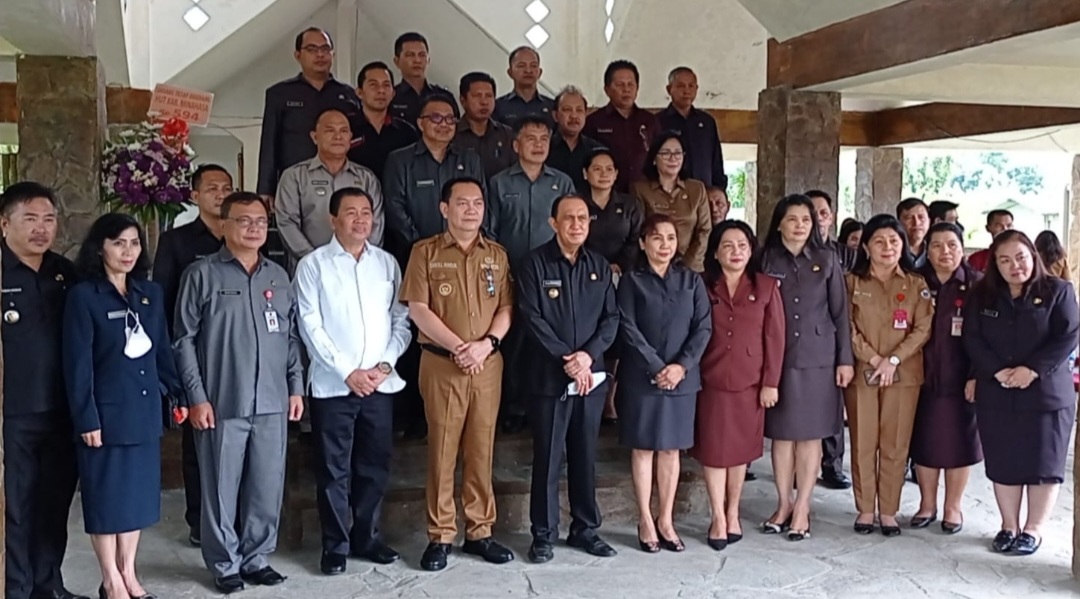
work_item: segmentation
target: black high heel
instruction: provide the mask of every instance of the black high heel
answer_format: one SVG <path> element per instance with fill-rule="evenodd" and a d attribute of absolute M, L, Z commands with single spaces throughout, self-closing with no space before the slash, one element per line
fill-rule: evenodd
<path fill-rule="evenodd" d="M 647 542 L 642 540 L 640 532 L 640 524 L 638 527 L 638 536 L 639 546 L 642 551 L 648 553 L 652 554 L 659 553 L 661 550 L 660 544 L 657 542 Z"/>
<path fill-rule="evenodd" d="M 782 523 L 776 523 L 769 520 L 765 521 L 762 525 L 762 532 L 765 534 L 779 534 L 789 531 L 792 520 L 792 516 L 791 515 Z"/>
<path fill-rule="evenodd" d="M 654 521 L 654 525 L 659 541 L 660 548 L 668 551 L 677 552 L 681 552 L 685 550 L 685 546 L 680 538 L 676 537 L 672 540 L 666 539 L 660 531 L 658 524 L 658 521 Z"/>

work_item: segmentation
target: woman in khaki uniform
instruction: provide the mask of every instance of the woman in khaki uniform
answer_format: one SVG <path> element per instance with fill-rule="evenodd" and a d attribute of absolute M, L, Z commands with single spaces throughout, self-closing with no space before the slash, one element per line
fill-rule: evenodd
<path fill-rule="evenodd" d="M 646 218 L 656 214 L 668 215 L 675 223 L 678 237 L 678 253 L 687 267 L 696 272 L 703 272 L 707 242 L 712 228 L 711 212 L 706 187 L 702 181 L 687 178 L 685 152 L 679 134 L 669 131 L 657 137 L 650 147 L 644 171 L 646 180 L 635 182 L 632 186 L 631 193 L 642 202 Z"/>
<path fill-rule="evenodd" d="M 901 530 L 896 520 L 920 388 L 923 382 L 923 347 L 929 338 L 933 322 L 931 297 L 925 280 L 915 272 L 905 236 L 899 222 L 892 215 L 883 214 L 872 217 L 863 229 L 862 247 L 851 273 L 845 276 L 851 303 L 852 345 L 856 360 L 856 379 L 844 392 L 852 443 L 851 461 L 854 494 L 858 515 L 853 529 L 860 534 L 871 534 L 875 529 L 875 514 L 880 518 L 882 534 L 888 537 L 898 536 Z"/>

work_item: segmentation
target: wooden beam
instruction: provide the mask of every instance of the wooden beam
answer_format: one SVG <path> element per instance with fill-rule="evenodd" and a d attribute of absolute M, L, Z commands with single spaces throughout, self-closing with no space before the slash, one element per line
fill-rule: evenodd
<path fill-rule="evenodd" d="M 931 103 L 916 106 L 869 113 L 870 119 L 865 130 L 869 133 L 868 146 L 887 146 L 998 133 L 1079 124 L 1080 120 L 1080 108 L 1038 107 L 943 103 Z"/>
<path fill-rule="evenodd" d="M 906 0 L 906 1 L 815 30 L 783 42 L 769 41 L 767 86 L 788 85 L 797 88 L 818 86 L 934 58 L 1020 36 L 1080 22 L 1080 2 L 1055 0 Z"/>
<path fill-rule="evenodd" d="M 150 104 L 151 91 L 124 87 L 107 87 L 106 92 L 106 101 L 108 120 L 108 124 L 131 124 L 144 121 Z M 11 82 L 0 82 L 0 123 L 17 123 L 19 112 L 16 102 L 15 83 Z"/>

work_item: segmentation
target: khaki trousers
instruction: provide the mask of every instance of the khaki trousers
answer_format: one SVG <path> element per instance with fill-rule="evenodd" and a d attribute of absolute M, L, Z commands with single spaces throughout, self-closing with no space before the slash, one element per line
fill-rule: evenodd
<path fill-rule="evenodd" d="M 482 372 L 476 375 L 465 375 L 451 359 L 423 351 L 420 359 L 419 384 L 428 425 L 428 464 L 426 490 L 429 541 L 450 544 L 456 539 L 455 469 L 460 448 L 463 463 L 462 494 L 467 539 L 476 540 L 491 536 L 491 529 L 496 519 L 496 507 L 492 483 L 492 453 L 501 394 L 503 359 L 498 353 L 488 359 Z"/>
<path fill-rule="evenodd" d="M 851 467 L 856 507 L 859 513 L 876 513 L 887 516 L 895 516 L 899 510 L 900 501 L 919 393 L 919 386 L 894 386 L 886 387 L 868 386 L 860 382 L 850 385 L 844 392 L 851 439 Z"/>

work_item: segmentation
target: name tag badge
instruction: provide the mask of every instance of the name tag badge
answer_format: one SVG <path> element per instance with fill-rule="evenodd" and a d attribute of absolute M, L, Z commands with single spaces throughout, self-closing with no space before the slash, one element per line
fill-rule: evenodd
<path fill-rule="evenodd" d="M 110 320 L 123 319 L 127 314 L 127 310 L 114 310 L 116 311 L 111 311 L 107 313 L 107 319 Z"/>
<path fill-rule="evenodd" d="M 241 290 L 219 290 L 219 295 L 226 296 L 241 296 Z"/>
<path fill-rule="evenodd" d="M 431 188 L 435 186 L 435 180 L 416 180 L 416 188 Z"/>
<path fill-rule="evenodd" d="M 613 129 L 609 128 L 598 128 L 597 131 L 598 134 L 611 134 L 613 133 Z"/>
<path fill-rule="evenodd" d="M 985 310 L 981 310 L 980 314 L 991 318 L 997 318 L 998 316 L 998 312 L 993 310 L 983 309 Z"/>
<path fill-rule="evenodd" d="M 276 333 L 280 332 L 280 329 L 278 317 L 276 310 L 271 309 L 264 311 L 264 315 L 267 327 L 267 331 L 270 333 Z"/>
<path fill-rule="evenodd" d="M 899 309 L 894 311 L 893 316 L 893 328 L 897 330 L 904 330 L 908 329 L 908 314 L 907 310 Z"/>
<path fill-rule="evenodd" d="M 304 106 L 304 103 L 301 101 L 287 101 L 285 106 L 292 108 L 300 108 Z"/>
<path fill-rule="evenodd" d="M 951 335 L 954 337 L 960 337 L 962 333 L 963 317 L 957 316 L 953 316 L 951 319 Z"/>
<path fill-rule="evenodd" d="M 514 201 L 520 199 L 521 194 L 517 192 L 510 192 L 502 194 L 504 199 Z"/>
<path fill-rule="evenodd" d="M 12 288 L 4 288 L 0 291 L 4 294 L 13 294 L 22 293 L 23 289 L 20 287 L 16 287 Z"/>

